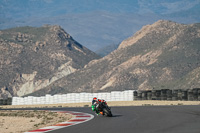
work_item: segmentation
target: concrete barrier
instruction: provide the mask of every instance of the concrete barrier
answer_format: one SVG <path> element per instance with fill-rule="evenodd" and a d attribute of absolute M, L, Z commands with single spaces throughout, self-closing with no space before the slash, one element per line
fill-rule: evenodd
<path fill-rule="evenodd" d="M 26 105 L 43 104 L 51 104 L 68 103 L 76 103 L 91 102 L 93 97 L 97 97 L 97 98 L 106 100 L 107 101 L 133 101 L 134 99 L 134 94 L 133 96 L 134 90 L 127 90 L 125 91 L 112 91 L 109 93 L 110 92 L 94 93 L 88 93 L 84 92 L 80 93 L 76 93 L 60 94 L 53 95 L 53 96 L 48 94 L 45 96 L 40 97 L 36 97 L 30 96 L 22 98 L 23 97 L 13 97 L 12 105 Z"/>
<path fill-rule="evenodd" d="M 27 97 L 16 97 L 5 99 L 0 99 L 0 105 L 23 105 L 44 104 L 49 104 L 70 103 L 76 103 L 91 102 L 93 97 L 96 97 L 100 99 L 104 99 L 107 101 L 123 101 L 144 100 L 166 100 L 170 101 L 172 100 L 177 101 L 175 100 L 194 101 L 200 101 L 200 88 L 193 88 L 195 89 L 181 90 L 182 89 L 176 90 L 164 89 L 158 90 L 138 91 L 131 90 L 121 91 L 102 92 L 100 93 L 85 93 L 87 92 L 77 93 L 57 94 L 52 96 L 48 94 L 44 96 L 40 97 L 29 96 Z"/>

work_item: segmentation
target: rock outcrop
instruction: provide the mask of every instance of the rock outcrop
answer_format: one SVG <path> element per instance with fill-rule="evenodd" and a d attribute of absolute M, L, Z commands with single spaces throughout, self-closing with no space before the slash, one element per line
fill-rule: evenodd
<path fill-rule="evenodd" d="M 0 88 L 0 96 L 17 96 L 22 96 L 33 92 L 41 89 L 49 85 L 59 79 L 74 72 L 79 69 L 83 67 L 90 61 L 94 59 L 98 59 L 100 57 L 94 53 L 83 46 L 77 42 L 66 32 L 59 26 L 53 26 L 47 25 L 42 27 L 37 28 L 33 27 L 22 27 L 4 30 L 0 31 Z"/>

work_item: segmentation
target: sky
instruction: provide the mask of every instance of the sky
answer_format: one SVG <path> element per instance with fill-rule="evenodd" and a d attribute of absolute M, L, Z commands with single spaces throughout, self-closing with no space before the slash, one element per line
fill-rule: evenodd
<path fill-rule="evenodd" d="M 1 30 L 14 27 L 25 26 L 33 26 L 39 27 L 45 24 L 58 25 L 62 27 L 76 40 L 81 44 L 94 51 L 95 51 L 109 45 L 118 44 L 125 39 L 131 36 L 145 25 L 154 23 L 160 19 L 170 20 L 175 22 L 187 24 L 196 23 L 200 23 L 200 0 L 0 0 L 0 28 Z"/>

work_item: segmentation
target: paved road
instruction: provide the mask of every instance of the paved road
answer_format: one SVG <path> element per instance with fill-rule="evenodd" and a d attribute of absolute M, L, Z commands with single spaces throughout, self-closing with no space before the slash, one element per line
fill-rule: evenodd
<path fill-rule="evenodd" d="M 113 107 L 112 110 L 114 117 L 108 118 L 110 117 L 95 116 L 95 118 L 85 123 L 80 124 L 73 126 L 49 132 L 50 133 L 200 133 L 200 106 L 144 106 L 142 107 Z M 55 108 L 52 110 L 61 110 L 76 111 L 94 114 L 90 108 Z"/>

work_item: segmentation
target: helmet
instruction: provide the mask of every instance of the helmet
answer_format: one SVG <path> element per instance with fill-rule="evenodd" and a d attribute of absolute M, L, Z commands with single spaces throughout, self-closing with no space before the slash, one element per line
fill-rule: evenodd
<path fill-rule="evenodd" d="M 96 96 L 95 98 L 94 96 L 93 100 L 97 100 Z"/>
<path fill-rule="evenodd" d="M 98 99 L 99 102 L 101 102 L 101 99 Z"/>

